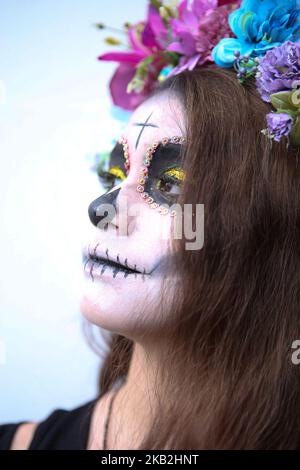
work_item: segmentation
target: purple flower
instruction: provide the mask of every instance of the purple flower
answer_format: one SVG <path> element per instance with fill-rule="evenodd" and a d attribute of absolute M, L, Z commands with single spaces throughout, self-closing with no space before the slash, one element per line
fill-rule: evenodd
<path fill-rule="evenodd" d="M 233 35 L 228 23 L 228 15 L 239 5 L 239 1 L 197 0 L 190 1 L 183 0 L 178 7 L 179 16 L 175 19 L 170 20 L 173 40 L 167 49 L 182 55 L 178 66 L 173 70 L 171 74 L 179 73 L 186 69 L 191 70 L 198 65 L 202 65 L 207 62 L 213 62 L 211 52 L 215 45 L 224 37 L 231 37 Z"/>
<path fill-rule="evenodd" d="M 268 127 L 268 132 L 271 138 L 278 142 L 280 141 L 283 136 L 288 136 L 292 130 L 293 122 L 293 118 L 289 114 L 285 113 L 270 113 L 266 116 Z"/>
<path fill-rule="evenodd" d="M 263 100 L 267 102 L 271 102 L 270 95 L 277 92 L 285 91 L 289 91 L 293 89 L 293 82 L 296 80 L 300 80 L 300 43 L 296 43 L 288 41 L 282 45 L 267 52 L 265 56 L 260 59 L 256 83 L 259 92 Z"/>

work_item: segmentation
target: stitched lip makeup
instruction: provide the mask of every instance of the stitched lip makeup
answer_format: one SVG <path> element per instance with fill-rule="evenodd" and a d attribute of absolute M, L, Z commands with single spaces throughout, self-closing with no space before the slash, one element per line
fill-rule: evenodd
<path fill-rule="evenodd" d="M 143 277 L 147 274 L 145 270 L 141 271 L 138 269 L 136 265 L 130 266 L 126 258 L 121 260 L 119 254 L 115 257 L 111 256 L 108 249 L 106 249 L 105 254 L 97 252 L 97 245 L 92 250 L 90 246 L 83 250 L 82 258 L 84 269 L 84 273 L 89 276 L 94 280 L 94 278 L 101 278 L 102 276 L 115 278 L 116 276 L 126 278 L 129 276 L 133 276 L 137 277 L 138 275 Z"/>

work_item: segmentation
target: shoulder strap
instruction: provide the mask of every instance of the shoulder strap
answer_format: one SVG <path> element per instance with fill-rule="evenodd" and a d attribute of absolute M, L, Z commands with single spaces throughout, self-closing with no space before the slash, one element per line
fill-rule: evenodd
<path fill-rule="evenodd" d="M 75 409 L 69 411 L 64 409 L 58 409 L 53 411 L 46 419 L 39 423 L 36 429 L 28 450 L 85 450 L 87 443 L 90 423 L 93 407 L 97 400 L 93 400 Z"/>
<path fill-rule="evenodd" d="M 29 421 L 21 421 L 23 422 L 9 424 L 1 425 L 0 426 L 0 450 L 8 450 L 10 449 L 13 438 L 16 432 L 18 427 L 22 424 L 24 424 L 28 422 Z"/>

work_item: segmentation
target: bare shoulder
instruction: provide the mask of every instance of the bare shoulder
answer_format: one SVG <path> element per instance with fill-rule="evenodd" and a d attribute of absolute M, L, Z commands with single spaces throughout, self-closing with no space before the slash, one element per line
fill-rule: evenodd
<path fill-rule="evenodd" d="M 87 450 L 98 450 L 102 449 L 102 444 L 104 428 L 104 423 L 110 396 L 111 396 L 112 392 L 113 391 L 109 391 L 97 401 L 96 405 L 94 408 L 91 419 L 88 439 Z"/>
<path fill-rule="evenodd" d="M 27 450 L 29 447 L 35 431 L 39 423 L 37 422 L 28 422 L 30 423 L 26 423 L 19 425 L 14 435 L 11 445 L 10 450 Z"/>

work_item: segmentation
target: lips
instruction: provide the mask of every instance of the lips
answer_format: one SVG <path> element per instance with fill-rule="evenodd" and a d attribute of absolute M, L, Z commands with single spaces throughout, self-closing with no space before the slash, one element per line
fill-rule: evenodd
<path fill-rule="evenodd" d="M 86 262 L 91 262 L 95 263 L 99 265 L 110 267 L 113 269 L 122 271 L 128 274 L 141 274 L 146 275 L 145 269 L 142 271 L 138 270 L 136 264 L 133 266 L 129 265 L 127 258 L 121 258 L 119 254 L 116 256 L 111 255 L 111 254 L 107 248 L 104 253 L 98 249 L 98 245 L 94 246 L 94 247 L 90 245 L 83 250 L 83 262 L 88 263 Z"/>

